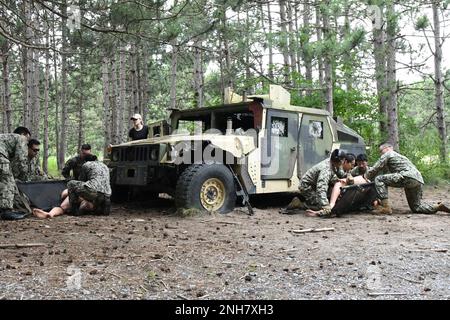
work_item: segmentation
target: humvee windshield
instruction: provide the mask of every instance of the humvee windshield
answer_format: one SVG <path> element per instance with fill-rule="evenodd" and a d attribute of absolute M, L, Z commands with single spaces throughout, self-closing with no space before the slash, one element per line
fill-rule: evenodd
<path fill-rule="evenodd" d="M 245 131 L 251 129 L 255 129 L 259 126 L 255 122 L 254 112 L 250 110 L 248 105 L 244 106 L 223 108 L 219 108 L 212 110 L 194 110 L 184 111 L 174 115 L 173 120 L 176 120 L 176 129 L 180 132 L 186 131 L 192 134 L 199 131 L 205 132 L 206 130 L 215 129 L 225 134 L 228 120 L 232 120 L 232 129 L 235 130 L 239 128 Z"/>

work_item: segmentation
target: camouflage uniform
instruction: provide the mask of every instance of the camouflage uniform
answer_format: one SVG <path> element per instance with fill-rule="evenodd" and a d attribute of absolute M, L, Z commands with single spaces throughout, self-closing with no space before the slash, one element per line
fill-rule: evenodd
<path fill-rule="evenodd" d="M 367 172 L 365 171 L 371 170 L 372 167 L 368 166 L 367 169 L 361 169 L 360 167 L 356 166 L 350 171 L 350 172 L 353 177 L 360 176 L 358 175 L 363 175 Z"/>
<path fill-rule="evenodd" d="M 94 204 L 94 209 L 96 213 L 103 213 L 102 209 L 104 208 L 106 202 L 108 202 L 111 195 L 110 178 L 109 168 L 104 163 L 97 161 L 89 161 L 82 166 L 79 178 L 81 180 L 70 180 L 67 185 L 68 187 L 69 199 L 71 207 L 71 212 L 74 214 L 78 214 L 78 210 L 80 203 L 80 197 Z"/>
<path fill-rule="evenodd" d="M 62 175 L 67 179 L 71 179 L 80 180 L 79 178 L 82 166 L 86 161 L 83 159 L 78 155 L 70 159 L 66 162 L 64 167 L 62 170 Z M 71 169 L 73 172 L 73 177 L 70 176 Z"/>
<path fill-rule="evenodd" d="M 325 159 L 308 170 L 303 176 L 300 182 L 299 191 L 300 189 L 300 196 L 304 197 L 307 207 L 314 210 L 319 210 L 329 205 L 329 202 L 327 196 L 329 186 L 337 182 L 338 178 L 336 174 L 342 168 L 336 169 L 332 168 L 329 159 Z"/>
<path fill-rule="evenodd" d="M 37 157 L 31 158 L 27 157 L 27 172 L 22 181 L 44 181 L 49 179 L 44 172 L 40 168 L 39 161 Z M 17 188 L 16 188 L 15 192 L 14 201 L 14 209 L 25 212 L 31 213 L 31 205 L 30 201 L 26 195 Z M 17 178 L 19 170 L 17 162 L 12 164 L 13 175 Z"/>
<path fill-rule="evenodd" d="M 0 209 L 5 209 L 10 210 L 13 208 L 15 195 L 19 193 L 14 178 L 11 166 L 13 164 L 18 167 L 17 178 L 22 180 L 26 177 L 27 169 L 26 162 L 28 151 L 25 137 L 17 134 L 0 134 Z"/>
<path fill-rule="evenodd" d="M 422 202 L 422 187 L 424 183 L 421 173 L 417 169 L 410 160 L 394 151 L 388 151 L 375 163 L 373 167 L 369 169 L 365 175 L 365 177 L 371 180 L 375 177 L 375 188 L 381 200 L 384 200 L 388 198 L 388 186 L 404 188 L 406 196 L 410 209 L 415 213 L 433 213 L 437 212 L 436 207 L 428 203 Z M 385 169 L 389 173 L 376 176 L 380 172 Z"/>
<path fill-rule="evenodd" d="M 22 181 L 43 181 L 48 180 L 48 178 L 45 173 L 41 170 L 38 158 L 36 157 L 31 158 L 27 157 L 27 173 Z M 12 166 L 12 170 L 15 177 L 19 176 L 18 175 L 19 169 L 17 163 L 13 163 Z"/>

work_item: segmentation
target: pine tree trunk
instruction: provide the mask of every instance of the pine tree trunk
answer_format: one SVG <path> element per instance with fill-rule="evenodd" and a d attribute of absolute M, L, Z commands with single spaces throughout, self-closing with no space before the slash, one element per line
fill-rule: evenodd
<path fill-rule="evenodd" d="M 55 107 L 55 112 L 54 119 L 59 119 L 59 93 L 58 70 L 57 55 L 54 51 L 53 56 L 53 69 L 54 75 L 53 73 L 54 83 L 54 96 L 53 103 Z M 54 125 L 55 133 L 54 131 L 55 143 L 55 149 L 57 161 L 57 166 L 60 171 L 61 168 L 59 162 L 60 131 L 60 127 L 58 123 L 60 121 L 55 121 Z M 57 43 L 56 38 L 56 32 L 57 22 L 56 24 L 57 19 L 55 13 L 52 16 L 52 35 L 51 40 L 52 46 L 56 47 Z M 54 8 L 54 5 L 51 6 Z"/>
<path fill-rule="evenodd" d="M 33 109 L 32 116 L 32 132 L 35 137 L 39 137 L 40 135 L 40 85 L 39 87 L 40 81 L 40 71 L 39 52 L 36 50 L 34 50 L 33 73 L 33 87 L 32 94 L 33 98 L 32 99 L 33 105 L 32 111 Z"/>
<path fill-rule="evenodd" d="M 299 77 L 299 73 L 297 70 L 297 64 L 296 55 L 298 51 L 297 44 L 295 40 L 295 35 L 297 34 L 297 30 L 294 30 L 293 16 L 292 11 L 292 5 L 290 1 L 286 1 L 286 16 L 287 16 L 289 35 L 288 33 L 289 46 L 288 48 L 290 60 L 290 69 L 291 77 L 293 80 L 296 73 L 297 73 Z"/>
<path fill-rule="evenodd" d="M 434 57 L 435 79 L 434 78 L 435 86 L 435 101 L 437 124 L 439 135 L 441 141 L 440 148 L 440 156 L 441 162 L 446 163 L 448 162 L 447 133 L 445 119 L 444 102 L 444 93 L 443 82 L 444 82 L 441 65 L 442 63 L 442 46 L 443 42 L 441 39 L 439 8 L 438 7 L 442 1 L 436 0 L 432 4 L 434 31 L 434 40 L 435 48 Z"/>
<path fill-rule="evenodd" d="M 393 2 L 389 2 L 387 6 L 387 80 L 388 96 L 387 101 L 388 123 L 388 138 L 395 150 L 399 151 L 398 113 L 397 106 L 397 91 L 398 86 L 396 78 L 396 37 L 397 20 Z"/>
<path fill-rule="evenodd" d="M 62 18 L 61 28 L 62 30 L 61 41 L 62 45 L 61 52 L 61 96 L 60 103 L 61 107 L 60 130 L 59 146 L 58 155 L 58 169 L 62 169 L 65 163 L 66 143 L 67 143 L 66 138 L 68 128 L 67 127 L 68 114 L 67 113 L 67 90 L 68 86 L 67 71 L 67 53 L 68 49 L 67 38 L 67 18 Z M 61 13 L 65 16 L 67 16 L 67 5 L 65 0 L 61 6 Z"/>
<path fill-rule="evenodd" d="M 126 97 L 126 60 L 125 49 L 126 48 L 122 47 L 119 54 L 119 71 L 120 77 L 119 75 L 120 88 L 119 92 L 120 100 L 120 105 L 119 109 L 118 120 L 119 142 L 123 141 L 126 136 L 126 128 L 123 124 L 127 123 L 128 118 L 126 117 L 131 116 L 131 113 L 125 117 L 124 113 L 128 112 L 127 108 Z"/>
<path fill-rule="evenodd" d="M 172 40 L 171 70 L 170 100 L 170 104 L 169 104 L 171 109 L 175 109 L 177 106 L 177 101 L 176 96 L 177 90 L 176 85 L 177 87 L 177 64 L 178 48 L 175 44 L 175 39 L 173 42 Z"/>
<path fill-rule="evenodd" d="M 13 128 L 12 127 L 12 118 L 11 97 L 11 93 L 9 75 L 10 74 L 9 69 L 9 44 L 6 40 L 2 47 L 2 76 L 3 90 L 2 94 L 3 98 L 2 97 L 4 108 L 4 116 L 3 114 L 4 128 L 5 132 L 12 132 Z"/>
<path fill-rule="evenodd" d="M 143 115 L 142 113 L 143 119 L 148 119 L 147 113 L 148 113 L 149 102 L 150 92 L 149 80 L 148 65 L 148 57 L 143 50 L 141 58 L 142 80 L 141 79 L 142 88 L 142 95 Z"/>
<path fill-rule="evenodd" d="M 83 66 L 84 64 L 80 54 L 79 68 L 80 68 L 79 72 L 78 85 L 79 90 L 78 105 L 78 133 L 77 146 L 77 150 L 80 150 L 82 145 L 84 142 L 84 129 L 83 124 L 85 123 L 83 110 L 84 106 L 83 102 L 84 100 L 84 96 L 83 92 L 84 84 L 83 78 L 84 78 L 83 72 L 84 70 Z"/>
<path fill-rule="evenodd" d="M 333 70 L 332 66 L 333 60 L 330 52 L 324 52 L 324 62 L 325 88 L 325 92 L 326 110 L 333 116 L 334 111 L 333 100 Z M 324 41 L 331 41 L 331 32 L 329 22 L 328 5 L 322 14 L 322 22 L 324 37 Z"/>
<path fill-rule="evenodd" d="M 386 47 L 385 40 L 386 38 L 385 31 L 383 28 L 384 23 L 381 23 L 381 27 L 379 29 L 375 20 L 373 22 L 373 43 L 374 49 L 373 51 L 375 63 L 375 74 L 377 91 L 378 103 L 380 119 L 379 123 L 381 136 L 383 137 L 387 136 L 387 93 L 386 60 Z M 384 10 L 382 6 L 380 6 L 380 10 Z"/>
<path fill-rule="evenodd" d="M 284 85 L 290 85 L 290 79 L 289 72 L 290 68 L 289 55 L 288 49 L 289 47 L 289 43 L 286 24 L 287 24 L 286 11 L 286 0 L 279 0 L 280 14 L 281 37 L 280 45 L 280 49 L 282 53 L 283 57 L 283 67 Z"/>
<path fill-rule="evenodd" d="M 322 31 L 320 26 L 322 25 L 321 23 L 320 2 L 319 0 L 316 0 L 315 6 L 316 10 L 316 23 L 317 29 L 316 33 L 317 37 L 317 41 L 319 44 L 322 40 Z M 324 80 L 323 69 L 324 71 L 323 62 L 323 57 L 319 55 L 317 58 L 318 68 L 318 75 L 319 85 L 320 87 L 324 87 Z"/>
<path fill-rule="evenodd" d="M 102 62 L 102 73 L 103 95 L 103 109 L 104 131 L 105 140 L 104 143 L 104 151 L 111 142 L 111 123 L 110 90 L 109 72 L 108 68 L 110 63 L 108 57 L 104 56 Z"/>
<path fill-rule="evenodd" d="M 196 39 L 194 43 L 194 82 L 194 104 L 197 109 L 203 107 L 203 79 L 202 58 L 202 54 L 201 49 L 202 43 L 200 39 Z"/>
<path fill-rule="evenodd" d="M 226 12 L 225 9 L 222 15 L 222 27 L 223 49 L 223 55 L 225 62 L 225 66 L 224 81 L 225 87 L 227 87 L 234 88 L 234 84 L 232 70 L 232 64 L 230 48 L 227 31 L 228 27 L 227 26 L 227 21 Z"/>
<path fill-rule="evenodd" d="M 111 69 L 109 80 L 111 81 L 109 85 L 110 89 L 110 120 L 111 118 L 110 127 L 111 137 L 110 144 L 118 144 L 118 134 L 117 111 L 119 107 L 118 97 L 119 99 L 117 79 L 116 76 L 117 72 L 116 67 L 116 58 L 115 53 L 112 53 L 112 57 L 109 61 Z"/>
<path fill-rule="evenodd" d="M 49 147 L 49 116 L 49 97 L 50 75 L 50 54 L 49 50 L 45 50 L 45 74 L 44 79 L 45 77 L 44 88 L 44 129 L 43 154 L 42 165 L 43 171 L 48 175 L 48 169 Z M 45 45 L 48 47 L 50 44 L 49 33 L 49 29 L 47 26 L 46 33 L 46 40 Z M 45 21 L 47 21 L 47 14 L 45 17 Z"/>
<path fill-rule="evenodd" d="M 269 36 L 268 43 L 268 49 L 269 53 L 268 62 L 269 60 L 268 74 L 270 79 L 274 79 L 274 75 L 273 71 L 274 67 L 273 58 L 273 52 L 272 35 L 273 31 L 271 13 L 271 3 L 270 1 L 267 3 L 268 21 Z"/>
<path fill-rule="evenodd" d="M 23 91 L 22 89 L 23 97 L 23 120 L 22 122 L 24 126 L 32 130 L 32 122 L 31 118 L 33 101 L 32 98 L 32 92 L 34 79 L 33 74 L 33 49 L 23 46 L 22 47 L 22 61 L 23 83 Z M 31 27 L 32 21 L 31 10 L 30 5 L 32 4 L 28 1 L 24 1 L 23 6 L 24 18 L 26 23 L 25 28 L 25 43 L 31 43 L 33 38 L 33 32 Z"/>
<path fill-rule="evenodd" d="M 312 74 L 313 70 L 312 63 L 312 58 L 310 53 L 309 44 L 309 40 L 311 32 L 310 29 L 311 7 L 309 2 L 305 2 L 304 6 L 303 19 L 303 32 L 308 36 L 304 38 L 308 39 L 306 42 L 302 43 L 302 54 L 303 60 L 305 67 L 305 79 L 310 87 L 312 85 L 313 78 Z M 312 92 L 310 90 L 306 90 L 306 95 L 310 96 Z M 319 27 L 316 35 L 321 36 Z"/>

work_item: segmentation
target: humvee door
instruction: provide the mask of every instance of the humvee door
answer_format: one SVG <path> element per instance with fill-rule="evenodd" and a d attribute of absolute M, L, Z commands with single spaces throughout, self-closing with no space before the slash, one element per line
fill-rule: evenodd
<path fill-rule="evenodd" d="M 268 109 L 267 113 L 266 124 L 267 131 L 266 136 L 262 144 L 261 177 L 263 180 L 286 179 L 291 179 L 297 158 L 298 115 L 298 113 Z"/>
<path fill-rule="evenodd" d="M 333 138 L 329 122 L 327 116 L 303 114 L 298 137 L 299 144 L 298 145 L 298 176 L 299 178 L 309 169 L 329 156 L 332 150 Z"/>

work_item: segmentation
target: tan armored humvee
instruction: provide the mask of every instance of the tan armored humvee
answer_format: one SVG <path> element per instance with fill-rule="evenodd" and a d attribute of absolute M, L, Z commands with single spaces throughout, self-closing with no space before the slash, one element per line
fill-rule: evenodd
<path fill-rule="evenodd" d="M 223 213 L 233 210 L 238 197 L 255 194 L 289 192 L 294 192 L 298 190 L 299 181 L 304 173 L 315 164 L 328 157 L 333 149 L 340 148 L 356 154 L 365 152 L 364 140 L 355 132 L 340 122 L 335 120 L 324 110 L 290 105 L 290 94 L 280 86 L 271 85 L 269 95 L 250 96 L 244 101 L 240 96 L 227 91 L 225 105 L 197 109 L 183 110 L 173 110 L 170 116 L 170 129 L 164 130 L 164 122 L 154 123 L 155 128 L 159 126 L 158 133 L 145 140 L 134 141 L 112 146 L 108 164 L 111 169 L 111 181 L 113 192 L 112 201 L 118 201 L 128 199 L 138 191 L 147 198 L 156 197 L 160 193 L 168 193 L 174 197 L 178 208 L 192 208 Z"/>

